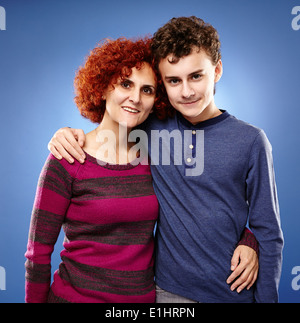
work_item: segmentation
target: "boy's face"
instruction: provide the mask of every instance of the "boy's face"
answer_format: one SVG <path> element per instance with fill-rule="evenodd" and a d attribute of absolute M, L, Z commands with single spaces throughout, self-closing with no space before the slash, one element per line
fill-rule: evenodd
<path fill-rule="evenodd" d="M 170 55 L 160 61 L 159 68 L 168 96 L 170 102 L 174 108 L 178 111 L 189 121 L 194 124 L 211 118 L 217 116 L 220 112 L 215 105 L 214 100 L 214 91 L 215 85 L 221 78 L 223 69 L 221 59 L 215 66 L 204 50 L 199 50 L 195 48 L 189 55 L 180 59 L 175 63 L 171 63 L 174 56 Z"/>

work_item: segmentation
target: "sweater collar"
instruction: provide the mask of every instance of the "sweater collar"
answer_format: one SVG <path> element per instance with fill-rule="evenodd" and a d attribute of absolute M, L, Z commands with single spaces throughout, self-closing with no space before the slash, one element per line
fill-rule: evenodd
<path fill-rule="evenodd" d="M 223 121 L 224 120 L 230 116 L 230 114 L 225 110 L 219 110 L 223 113 L 218 116 L 207 120 L 206 120 L 195 125 L 191 123 L 183 117 L 181 113 L 177 112 L 176 115 L 177 115 L 178 125 L 182 128 L 186 129 L 187 130 L 196 130 L 205 128 L 209 126 L 211 126 Z"/>

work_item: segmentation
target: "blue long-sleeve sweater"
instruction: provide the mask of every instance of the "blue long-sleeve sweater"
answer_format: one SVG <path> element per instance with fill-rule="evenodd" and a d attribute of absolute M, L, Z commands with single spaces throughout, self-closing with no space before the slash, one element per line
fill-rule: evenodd
<path fill-rule="evenodd" d="M 262 130 L 248 124 L 223 111 L 218 117 L 193 125 L 179 114 L 162 122 L 151 117 L 146 125 L 149 141 L 149 150 L 152 160 L 151 166 L 154 183 L 154 188 L 160 204 L 160 212 L 156 235 L 158 239 L 156 257 L 156 282 L 162 288 L 173 293 L 201 302 L 278 302 L 278 286 L 281 272 L 283 239 L 280 223 L 279 211 L 273 167 L 271 144 Z M 239 295 L 236 291 L 232 292 L 226 282 L 229 275 L 231 258 L 248 219 L 250 227 L 258 240 L 260 253 L 259 258 L 260 266 L 257 284 L 248 291 L 244 290 Z"/>

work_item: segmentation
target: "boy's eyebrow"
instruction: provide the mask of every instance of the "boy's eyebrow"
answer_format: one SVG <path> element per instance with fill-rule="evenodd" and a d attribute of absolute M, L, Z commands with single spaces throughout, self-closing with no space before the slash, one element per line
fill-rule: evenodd
<path fill-rule="evenodd" d="M 188 75 L 189 77 L 196 74 L 203 73 L 204 69 L 200 69 L 198 70 L 193 72 Z M 181 77 L 176 76 L 165 76 L 165 80 L 172 79 L 177 79 Z"/>

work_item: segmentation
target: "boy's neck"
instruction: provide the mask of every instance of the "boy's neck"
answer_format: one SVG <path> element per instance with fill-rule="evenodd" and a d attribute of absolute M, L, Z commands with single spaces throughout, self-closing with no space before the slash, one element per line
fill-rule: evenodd
<path fill-rule="evenodd" d="M 182 114 L 183 117 L 188 121 L 194 125 L 198 124 L 199 123 L 216 117 L 222 114 L 222 113 L 214 104 L 212 107 L 208 107 L 203 110 L 199 115 L 193 118 L 193 117 L 186 116 Z"/>

